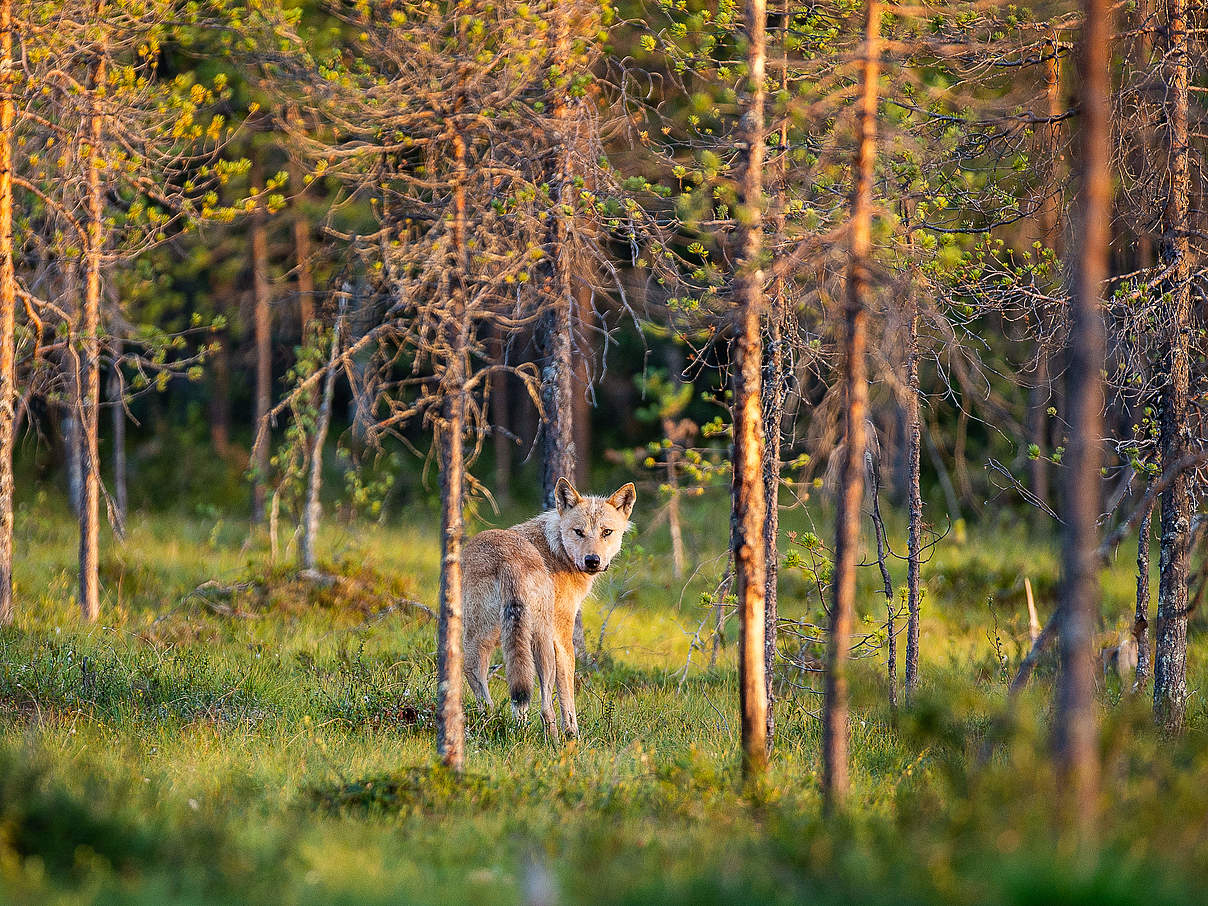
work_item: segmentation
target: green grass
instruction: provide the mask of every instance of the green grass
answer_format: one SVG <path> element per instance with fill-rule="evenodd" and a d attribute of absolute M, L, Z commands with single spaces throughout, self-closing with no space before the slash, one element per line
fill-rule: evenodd
<path fill-rule="evenodd" d="M 1114 681 L 1100 692 L 1105 772 L 1102 830 L 1094 846 L 1078 848 L 1059 823 L 1046 739 L 1052 664 L 1045 663 L 1012 724 L 1000 722 L 1007 676 L 1028 644 L 1022 578 L 1031 578 L 1043 616 L 1052 608 L 1056 565 L 1050 544 L 1005 521 L 973 528 L 966 544 L 941 543 L 928 567 L 922 694 L 894 723 L 886 707 L 880 655 L 857 661 L 852 743 L 854 794 L 849 813 L 824 821 L 818 791 L 819 695 L 806 689 L 783 688 L 773 766 L 764 782 L 744 786 L 739 775 L 733 624 L 717 667 L 708 670 L 708 646 L 684 669 L 693 636 L 709 616 L 700 599 L 724 569 L 725 502 L 715 496 L 690 507 L 687 533 L 699 571 L 686 586 L 670 577 L 665 528 L 635 534 L 586 611 L 588 638 L 596 656 L 579 674 L 580 743 L 553 747 L 537 727 L 514 728 L 505 712 L 469 714 L 466 775 L 455 779 L 433 757 L 434 627 L 424 614 L 391 603 L 409 597 L 434 604 L 438 565 L 435 515 L 417 506 L 403 525 L 329 525 L 322 545 L 329 569 L 347 578 L 333 589 L 298 581 L 287 563 L 270 564 L 264 537 L 244 547 L 246 525 L 214 516 L 137 515 L 124 542 L 104 546 L 105 608 L 100 625 L 83 627 L 74 610 L 74 529 L 56 500 L 41 498 L 19 518 L 18 621 L 0 634 L 0 901 L 22 903 L 268 902 L 273 903 L 526 902 L 551 889 L 559 902 L 1173 903 L 1198 901 L 1208 874 L 1208 765 L 1203 698 L 1195 694 L 1187 738 L 1168 742 L 1150 730 L 1146 702 L 1121 693 Z M 1127 623 L 1133 585 L 1124 558 L 1104 576 L 1104 635 Z M 781 597 L 789 616 L 817 619 L 821 613 L 808 576 L 786 569 Z M 874 566 L 862 578 L 862 606 L 871 631 L 884 613 Z M 1204 688 L 1206 647 L 1197 626 L 1191 659 L 1194 689 Z M 785 528 L 829 534 L 825 517 L 796 512 Z M 990 735 L 1003 744 L 983 763 Z"/>

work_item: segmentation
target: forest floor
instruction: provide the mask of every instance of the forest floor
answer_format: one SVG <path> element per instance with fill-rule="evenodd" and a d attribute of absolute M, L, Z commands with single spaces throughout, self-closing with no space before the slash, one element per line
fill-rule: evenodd
<path fill-rule="evenodd" d="M 1191 714 L 1186 738 L 1166 741 L 1151 729 L 1147 697 L 1124 693 L 1114 677 L 1100 684 L 1105 792 L 1098 839 L 1081 847 L 1055 816 L 1058 793 L 1046 746 L 1053 663 L 1046 659 L 1012 720 L 1003 720 L 1006 682 L 1029 644 L 1023 578 L 1031 579 L 1042 619 L 1052 610 L 1057 567 L 1050 541 L 1010 522 L 974 526 L 963 543 L 946 537 L 927 565 L 921 692 L 891 720 L 881 648 L 857 661 L 852 736 L 854 794 L 847 813 L 826 821 L 819 812 L 819 677 L 795 673 L 782 688 L 772 768 L 761 784 L 740 782 L 733 620 L 716 666 L 709 668 L 709 610 L 702 601 L 724 569 L 726 502 L 717 494 L 688 508 L 691 582 L 671 578 L 665 526 L 636 531 L 585 610 L 591 660 L 579 670 L 580 742 L 553 747 L 534 723 L 516 730 L 505 711 L 469 714 L 466 775 L 457 779 L 436 766 L 433 750 L 434 622 L 409 600 L 435 607 L 438 564 L 436 518 L 416 507 L 405 526 L 329 526 L 321 547 L 335 584 L 302 580 L 285 561 L 272 566 L 263 538 L 245 548 L 246 524 L 206 516 L 134 515 L 126 541 L 103 545 L 105 604 L 100 625 L 84 627 L 74 611 L 74 526 L 51 502 L 19 519 L 18 621 L 0 634 L 0 901 L 16 903 L 446 903 L 845 902 L 876 903 L 1200 903 L 1208 878 L 1208 754 L 1203 690 L 1208 659 L 1201 613 L 1193 627 Z M 1133 582 L 1127 550 L 1105 576 L 1104 639 L 1131 623 Z M 822 619 L 809 572 L 788 565 L 782 583 L 783 609 L 792 618 Z M 875 565 L 863 570 L 861 599 L 867 631 L 876 632 L 885 610 Z M 785 517 L 800 542 L 812 525 L 800 510 Z M 786 651 L 804 661 L 822 652 L 788 640 Z M 701 625 L 703 648 L 689 650 Z"/>

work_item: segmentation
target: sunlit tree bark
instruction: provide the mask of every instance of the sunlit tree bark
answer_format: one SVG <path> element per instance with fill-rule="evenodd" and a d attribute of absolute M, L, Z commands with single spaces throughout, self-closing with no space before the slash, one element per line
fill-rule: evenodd
<path fill-rule="evenodd" d="M 82 478 L 79 515 L 79 603 L 85 620 L 96 621 L 100 611 L 99 546 L 100 463 L 99 458 L 100 344 L 101 271 L 104 236 L 104 211 L 100 167 L 103 144 L 104 113 L 101 109 L 107 76 L 106 57 L 100 53 L 92 72 L 91 99 L 92 108 L 88 122 L 88 131 L 86 175 L 87 207 L 84 291 L 79 323 L 78 382 L 78 413 Z M 104 3 L 97 3 L 97 17 L 104 15 Z"/>
<path fill-rule="evenodd" d="M 761 401 L 762 323 L 765 305 L 764 296 L 762 199 L 765 128 L 766 6 L 764 0 L 747 0 L 745 15 L 748 73 L 741 128 L 737 228 L 739 262 L 735 283 L 733 364 L 732 368 L 734 441 L 731 542 L 735 568 L 735 586 L 740 620 L 739 671 L 743 767 L 748 776 L 763 772 L 767 763 L 767 689 L 765 677 L 765 653 L 766 549 L 764 535 L 766 508 L 764 473 L 764 433 Z"/>
<path fill-rule="evenodd" d="M 15 340 L 16 284 L 14 269 L 12 224 L 13 210 L 13 136 L 14 118 L 13 21 L 12 0 L 0 0 L 0 625 L 10 623 L 14 616 L 14 607 L 12 574 L 14 555 L 13 542 L 14 494 L 13 453 L 15 433 L 16 379 Z"/>
<path fill-rule="evenodd" d="M 253 300 L 255 371 L 253 422 L 255 441 L 252 452 L 253 492 L 252 519 L 256 524 L 264 521 L 271 453 L 271 430 L 263 423 L 271 406 L 272 384 L 272 326 L 271 293 L 268 270 L 268 229 L 264 212 L 258 209 L 252 216 L 250 227 L 250 242 Z M 258 165 L 253 165 L 252 179 L 257 190 L 263 187 L 263 175 Z"/>
<path fill-rule="evenodd" d="M 833 586 L 834 594 L 830 618 L 822 742 L 823 771 L 822 782 L 825 807 L 832 811 L 844 805 L 849 788 L 848 739 L 849 732 L 847 667 L 855 610 L 856 587 L 866 447 L 867 376 L 866 353 L 867 296 L 870 280 L 872 186 L 875 166 L 880 42 L 880 6 L 877 0 L 867 0 L 862 69 L 862 85 L 850 231 L 850 252 L 845 305 L 845 440 L 838 503 Z"/>
<path fill-rule="evenodd" d="M 1105 338 L 1101 294 L 1108 272 L 1112 194 L 1109 154 L 1110 85 L 1108 67 L 1110 10 L 1106 0 L 1084 0 L 1079 65 L 1080 140 L 1082 167 L 1081 208 L 1078 223 L 1078 254 L 1065 370 L 1069 436 L 1062 472 L 1062 583 L 1057 626 L 1061 674 L 1056 693 L 1054 744 L 1069 819 L 1086 835 L 1094 828 L 1098 785 L 1097 723 L 1094 708 L 1093 633 L 1099 605 L 1097 522 L 1101 506 L 1101 442 L 1103 427 Z"/>
<path fill-rule="evenodd" d="M 464 508 L 465 484 L 463 444 L 466 414 L 466 352 L 468 327 L 466 313 L 466 281 L 468 273 L 466 238 L 466 205 L 467 149 L 464 136 L 455 128 L 452 140 L 454 175 L 451 226 L 451 251 L 452 257 L 450 299 L 443 326 L 445 354 L 442 394 L 442 417 L 438 432 L 440 451 L 442 550 L 438 626 L 438 690 L 437 739 L 438 753 L 446 765 L 457 772 L 464 766 L 465 722 L 462 694 L 463 653 L 462 648 L 462 575 L 461 554 L 464 535 Z"/>

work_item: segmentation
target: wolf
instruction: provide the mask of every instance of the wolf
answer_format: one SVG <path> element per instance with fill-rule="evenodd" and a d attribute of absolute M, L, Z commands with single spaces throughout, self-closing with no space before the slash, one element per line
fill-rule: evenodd
<path fill-rule="evenodd" d="M 630 482 L 608 497 L 582 496 L 564 476 L 555 486 L 556 507 L 512 528 L 482 531 L 467 541 L 462 554 L 463 644 L 465 678 L 478 701 L 493 708 L 487 681 L 489 663 L 494 650 L 502 644 L 506 678 L 514 714 L 521 723 L 526 719 L 535 677 L 539 681 L 542 722 L 555 739 L 560 734 L 554 721 L 553 692 L 557 688 L 562 732 L 571 739 L 579 736 L 574 696 L 575 651 L 572 641 L 576 616 L 597 575 L 607 570 L 619 551 L 636 501 L 636 487 Z"/>

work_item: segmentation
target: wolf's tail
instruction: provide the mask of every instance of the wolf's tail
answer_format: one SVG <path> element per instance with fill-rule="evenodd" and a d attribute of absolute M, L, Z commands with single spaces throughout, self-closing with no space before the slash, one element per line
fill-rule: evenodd
<path fill-rule="evenodd" d="M 531 609 L 517 592 L 515 578 L 510 569 L 504 568 L 500 580 L 502 615 L 502 627 L 501 642 L 510 697 L 514 706 L 521 709 L 529 704 L 535 677 L 535 669 L 532 646 L 533 629 L 532 624 L 533 615 Z"/>

